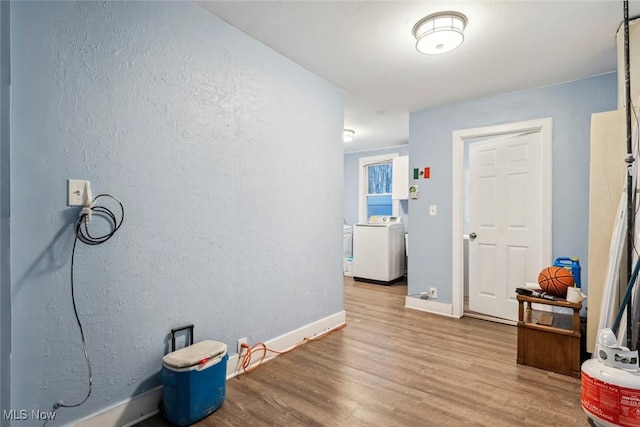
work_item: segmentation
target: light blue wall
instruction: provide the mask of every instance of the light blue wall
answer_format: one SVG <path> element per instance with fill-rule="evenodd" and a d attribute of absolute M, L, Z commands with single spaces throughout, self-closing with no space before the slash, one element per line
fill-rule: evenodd
<path fill-rule="evenodd" d="M 78 209 L 66 207 L 66 179 L 90 179 L 94 194 L 111 193 L 122 201 L 126 210 L 125 222 L 113 239 L 95 248 L 79 244 L 76 255 L 76 296 L 93 368 L 94 393 L 86 404 L 76 409 L 59 409 L 56 426 L 87 416 L 155 386 L 170 328 L 195 322 L 196 340 L 213 339 L 227 343 L 233 355 L 237 338 L 248 337 L 249 342 L 266 341 L 342 310 L 342 233 L 334 224 L 342 222 L 343 165 L 342 161 L 343 92 L 189 2 L 12 2 L 11 23 L 13 56 L 11 177 L 12 237 L 12 407 L 49 410 L 59 398 L 70 404 L 83 399 L 87 385 L 87 372 L 72 309 L 69 280 L 70 255 Z"/>
<path fill-rule="evenodd" d="M 11 337 L 11 307 L 10 242 L 10 131 L 9 127 L 10 111 L 9 105 L 10 97 L 10 21 L 9 16 L 10 2 L 0 2 L 0 9 L 0 410 L 10 408 L 10 359 Z M 0 423 L 3 427 L 9 424 L 3 417 Z"/>
<path fill-rule="evenodd" d="M 409 153 L 412 163 L 431 165 L 431 179 L 420 187 L 420 199 L 412 202 L 409 215 L 411 224 L 410 254 L 423 262 L 409 262 L 409 294 L 418 293 L 432 286 L 438 288 L 439 301 L 451 304 L 452 290 L 452 177 L 452 132 L 456 130 L 548 117 L 553 117 L 553 238 L 552 257 L 565 256 L 579 256 L 581 261 L 583 285 L 588 288 L 587 266 L 588 236 L 588 202 L 590 123 L 592 113 L 616 109 L 617 84 L 615 72 L 565 84 L 519 92 L 504 94 L 436 107 L 410 114 Z M 428 216 L 428 205 L 438 205 L 438 216 Z"/>
<path fill-rule="evenodd" d="M 409 145 L 403 146 L 381 149 L 348 153 L 344 154 L 344 198 L 343 203 L 344 219 L 348 225 L 352 225 L 359 222 L 359 208 L 358 204 L 359 190 L 359 160 L 364 157 L 368 157 L 382 155 L 392 153 L 399 153 L 399 155 L 409 155 Z M 402 218 L 405 223 L 405 228 L 408 232 L 408 201 L 401 201 L 400 205 Z"/>

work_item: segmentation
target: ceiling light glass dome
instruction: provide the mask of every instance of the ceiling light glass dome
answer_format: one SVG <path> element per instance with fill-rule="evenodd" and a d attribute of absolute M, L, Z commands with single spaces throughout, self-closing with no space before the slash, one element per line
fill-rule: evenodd
<path fill-rule="evenodd" d="M 354 130 L 348 129 L 344 129 L 343 132 L 343 142 L 349 142 L 353 141 L 354 135 L 355 134 Z"/>
<path fill-rule="evenodd" d="M 465 15 L 457 12 L 439 12 L 428 16 L 417 22 L 413 28 L 413 34 L 416 39 L 416 48 L 420 53 L 427 54 L 439 54 L 448 52 L 455 49 L 462 44 L 464 37 L 463 32 L 467 24 L 467 19 Z"/>

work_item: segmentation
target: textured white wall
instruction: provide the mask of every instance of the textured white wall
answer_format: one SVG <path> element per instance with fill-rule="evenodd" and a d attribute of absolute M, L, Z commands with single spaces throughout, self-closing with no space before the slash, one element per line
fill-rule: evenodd
<path fill-rule="evenodd" d="M 189 2 L 41 2 L 12 3 L 13 90 L 12 95 L 12 298 L 13 324 L 12 407 L 49 410 L 59 398 L 70 404 L 83 399 L 86 388 L 86 369 L 70 301 L 69 266 L 76 209 L 66 207 L 66 179 L 90 179 L 94 194 L 111 193 L 125 203 L 125 223 L 113 239 L 98 247 L 78 246 L 76 295 L 93 367 L 94 383 L 92 398 L 80 408 L 59 410 L 54 426 L 78 419 L 157 385 L 156 375 L 170 328 L 187 323 L 195 323 L 196 340 L 213 339 L 227 343 L 233 354 L 237 338 L 248 337 L 250 342 L 266 340 L 342 310 L 342 276 L 341 241 L 343 166 L 342 150 L 343 96 L 342 92 Z"/>

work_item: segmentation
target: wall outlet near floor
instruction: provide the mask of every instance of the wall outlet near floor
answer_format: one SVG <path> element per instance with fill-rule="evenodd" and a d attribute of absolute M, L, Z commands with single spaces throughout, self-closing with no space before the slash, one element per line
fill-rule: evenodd
<path fill-rule="evenodd" d="M 429 290 L 429 298 L 432 299 L 437 299 L 437 288 L 433 287 L 430 287 Z"/>
<path fill-rule="evenodd" d="M 247 337 L 238 339 L 237 344 L 237 354 L 240 356 L 242 353 L 242 345 L 245 344 L 249 345 L 248 344 Z"/>

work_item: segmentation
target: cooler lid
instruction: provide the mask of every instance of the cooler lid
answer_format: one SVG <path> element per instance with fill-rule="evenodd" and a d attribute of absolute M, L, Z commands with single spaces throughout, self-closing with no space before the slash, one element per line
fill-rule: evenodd
<path fill-rule="evenodd" d="M 162 360 L 165 365 L 175 368 L 184 368 L 193 366 L 218 356 L 226 352 L 227 348 L 226 344 L 220 342 L 208 340 L 205 340 L 198 343 L 188 346 L 165 355 Z"/>

